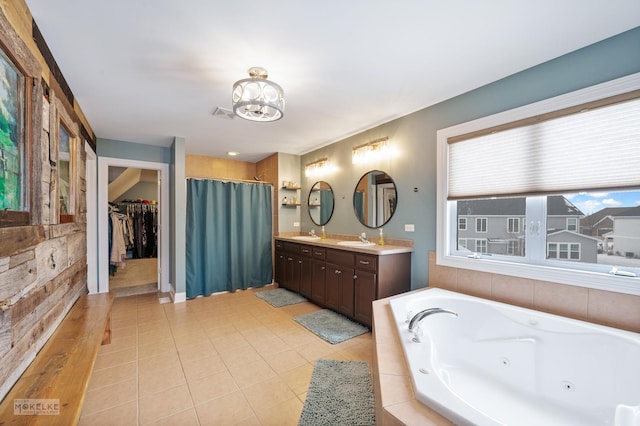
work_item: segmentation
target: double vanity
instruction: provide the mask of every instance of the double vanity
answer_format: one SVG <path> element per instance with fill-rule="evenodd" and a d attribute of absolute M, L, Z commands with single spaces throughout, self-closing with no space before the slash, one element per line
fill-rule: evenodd
<path fill-rule="evenodd" d="M 298 293 L 320 306 L 333 310 L 371 328 L 372 323 L 372 301 L 409 291 L 411 280 L 411 253 L 413 249 L 409 246 L 368 244 L 357 241 L 342 241 L 335 239 L 324 239 L 302 236 L 286 237 L 280 236 L 275 238 L 275 280 L 279 286 Z"/>

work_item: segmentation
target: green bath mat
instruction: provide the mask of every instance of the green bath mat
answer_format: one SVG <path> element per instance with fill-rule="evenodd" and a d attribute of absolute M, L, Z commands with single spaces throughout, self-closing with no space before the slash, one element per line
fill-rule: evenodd
<path fill-rule="evenodd" d="M 368 328 L 354 322 L 339 314 L 327 309 L 323 309 L 312 313 L 292 318 L 296 321 L 315 334 L 327 341 L 333 344 L 339 343 L 370 331 Z"/>
<path fill-rule="evenodd" d="M 324 359 L 317 359 L 298 426 L 328 426 L 341 425 L 373 426 L 375 422 L 375 413 L 373 392 L 369 366 L 366 362 L 358 361 L 344 361 Z"/>
<path fill-rule="evenodd" d="M 260 298 L 264 300 L 270 304 L 275 307 L 280 307 L 288 305 L 295 304 L 307 301 L 307 299 L 300 295 L 283 288 L 278 288 L 276 289 L 257 292 L 256 291 L 255 295 Z"/>

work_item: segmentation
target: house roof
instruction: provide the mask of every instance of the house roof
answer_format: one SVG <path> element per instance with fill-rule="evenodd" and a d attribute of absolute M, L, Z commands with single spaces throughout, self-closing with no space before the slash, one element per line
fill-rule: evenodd
<path fill-rule="evenodd" d="M 516 198 L 503 198 L 472 200 L 460 200 L 457 204 L 457 211 L 459 216 L 525 216 L 526 210 L 526 197 L 518 197 Z M 583 214 L 579 209 L 563 196 L 547 196 L 547 215 L 552 216 L 582 216 Z"/>
<path fill-rule="evenodd" d="M 635 216 L 640 217 L 640 206 L 635 206 L 637 207 L 628 208 L 614 215 L 616 217 L 633 217 Z"/>
<path fill-rule="evenodd" d="M 547 196 L 547 216 L 584 216 L 584 213 L 566 198 L 563 196 Z"/>
<path fill-rule="evenodd" d="M 607 217 L 611 216 L 615 216 L 619 213 L 623 211 L 628 209 L 628 207 L 610 207 L 608 208 L 604 208 L 581 219 L 581 226 L 593 226 L 597 224 Z"/>
<path fill-rule="evenodd" d="M 569 234 L 582 239 L 594 241 L 600 241 L 599 239 L 591 236 L 586 235 L 572 231 L 564 230 L 559 230 L 556 229 L 552 230 L 548 230 L 547 232 L 547 236 L 550 236 L 564 234 Z"/>

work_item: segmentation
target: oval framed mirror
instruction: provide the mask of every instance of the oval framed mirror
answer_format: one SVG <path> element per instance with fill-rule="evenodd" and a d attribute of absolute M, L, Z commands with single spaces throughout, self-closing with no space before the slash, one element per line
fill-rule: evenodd
<path fill-rule="evenodd" d="M 391 177 L 385 172 L 378 170 L 372 170 L 363 175 L 358 182 L 354 191 L 353 200 L 354 212 L 359 221 L 364 225 L 370 228 L 379 228 L 386 224 L 392 217 L 397 207 L 397 192 L 395 183 Z"/>
<path fill-rule="evenodd" d="M 308 209 L 310 217 L 313 223 L 318 226 L 323 226 L 327 224 L 331 218 L 333 213 L 335 200 L 332 188 L 326 181 L 317 181 L 311 188 L 308 200 Z"/>

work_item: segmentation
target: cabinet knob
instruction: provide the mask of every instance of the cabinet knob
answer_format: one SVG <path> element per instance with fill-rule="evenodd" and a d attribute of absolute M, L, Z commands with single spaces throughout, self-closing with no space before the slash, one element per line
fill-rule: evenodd
<path fill-rule="evenodd" d="M 342 271 L 338 270 L 337 271 L 336 269 L 335 274 L 340 275 Z"/>
<path fill-rule="evenodd" d="M 354 274 L 353 278 L 354 280 L 358 278 L 358 276 Z"/>
<path fill-rule="evenodd" d="M 326 269 L 324 265 L 323 267 L 322 265 L 321 270 L 325 270 Z"/>
<path fill-rule="evenodd" d="M 290 261 L 294 260 L 290 257 L 287 259 Z"/>
<path fill-rule="evenodd" d="M 303 261 L 299 260 L 299 264 L 302 264 L 302 262 Z"/>
<path fill-rule="evenodd" d="M 367 261 L 360 260 L 359 263 L 365 265 L 369 265 L 370 263 L 371 262 Z"/>

